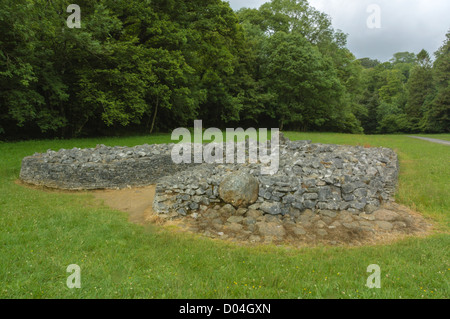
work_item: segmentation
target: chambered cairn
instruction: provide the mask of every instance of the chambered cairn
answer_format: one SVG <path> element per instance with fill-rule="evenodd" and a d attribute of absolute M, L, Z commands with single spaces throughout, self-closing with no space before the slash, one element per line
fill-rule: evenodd
<path fill-rule="evenodd" d="M 404 227 L 406 223 L 396 212 L 384 209 L 383 205 L 393 202 L 393 196 L 396 189 L 399 167 L 396 152 L 387 148 L 320 144 L 309 141 L 291 141 L 280 134 L 278 171 L 272 175 L 262 174 L 262 168 L 271 164 L 260 161 L 249 161 L 248 155 L 245 162 L 229 164 L 224 161 L 212 164 L 175 164 L 170 154 L 174 144 L 143 145 L 132 147 L 107 147 L 99 144 L 96 148 L 49 151 L 42 154 L 38 153 L 23 159 L 20 175 L 21 180 L 27 183 L 55 188 L 74 190 L 85 189 L 110 189 L 151 185 L 157 185 L 153 205 L 153 212 L 163 220 L 186 220 L 190 230 L 200 232 L 211 237 L 231 238 L 234 234 L 240 239 L 257 242 L 270 238 L 274 240 L 327 236 L 335 229 L 346 229 L 351 232 L 374 232 L 379 229 L 387 231 L 397 227 Z M 244 146 L 247 154 L 257 143 L 247 139 L 245 143 L 235 143 L 234 147 Z M 223 144 L 223 154 L 225 159 L 227 144 Z M 270 140 L 266 149 L 270 153 Z M 334 237 L 332 241 L 339 242 L 339 238 Z M 307 230 L 312 226 L 314 234 Z"/>

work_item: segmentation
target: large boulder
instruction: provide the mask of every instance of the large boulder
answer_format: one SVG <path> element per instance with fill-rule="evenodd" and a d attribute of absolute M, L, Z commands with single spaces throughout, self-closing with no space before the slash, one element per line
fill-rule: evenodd
<path fill-rule="evenodd" d="M 230 204 L 237 208 L 240 207 L 247 207 L 252 204 L 258 199 L 259 187 L 258 179 L 252 175 L 248 173 L 240 171 L 237 171 L 226 176 L 220 184 L 219 187 L 219 195 L 222 200 L 226 203 Z"/>

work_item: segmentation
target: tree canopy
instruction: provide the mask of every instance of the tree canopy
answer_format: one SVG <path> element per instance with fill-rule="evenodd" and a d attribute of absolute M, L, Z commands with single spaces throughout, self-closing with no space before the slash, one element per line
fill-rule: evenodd
<path fill-rule="evenodd" d="M 77 2 L 81 10 L 81 28 L 68 28 L 67 23 L 69 2 L 62 0 L 2 0 L 0 6 L 0 138 L 72 137 L 122 133 L 126 131 L 143 132 L 167 131 L 180 126 L 192 126 L 193 119 L 203 119 L 204 125 L 217 127 L 244 126 L 278 127 L 282 129 L 363 133 L 426 132 L 448 132 L 450 128 L 450 88 L 449 84 L 450 62 L 449 33 L 443 46 L 436 52 L 434 62 L 425 50 L 416 54 L 408 52 L 395 53 L 390 61 L 385 63 L 367 58 L 358 60 L 346 47 L 346 34 L 332 28 L 330 18 L 309 5 L 307 0 L 273 0 L 256 9 L 244 9 L 234 12 L 227 2 L 219 0 L 81 0 Z"/>

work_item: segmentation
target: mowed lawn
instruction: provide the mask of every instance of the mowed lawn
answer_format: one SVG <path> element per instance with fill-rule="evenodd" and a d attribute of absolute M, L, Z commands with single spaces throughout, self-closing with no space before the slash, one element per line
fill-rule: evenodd
<path fill-rule="evenodd" d="M 374 136 L 308 133 L 286 133 L 292 139 L 310 139 L 314 142 L 389 147 L 396 150 L 400 158 L 401 168 L 397 201 L 416 209 L 436 225 L 436 233 L 426 238 L 411 238 L 387 245 L 360 247 L 321 247 L 297 249 L 273 246 L 247 247 L 176 232 L 152 225 L 142 226 L 128 223 L 126 213 L 96 205 L 93 196 L 86 192 L 74 193 L 45 192 L 20 186 L 14 182 L 18 179 L 22 157 L 52 149 L 83 147 L 93 147 L 97 144 L 131 146 L 142 144 L 170 142 L 170 135 L 159 135 L 117 138 L 30 141 L 13 143 L 0 143 L 0 298 L 449 298 L 450 252 L 449 218 L 450 212 L 450 147 L 413 139 L 403 135 Z M 72 263 L 81 267 L 81 289 L 69 289 L 65 283 L 69 274 L 66 270 Z M 368 276 L 367 266 L 377 264 L 381 269 L 381 289 L 365 287 Z"/>

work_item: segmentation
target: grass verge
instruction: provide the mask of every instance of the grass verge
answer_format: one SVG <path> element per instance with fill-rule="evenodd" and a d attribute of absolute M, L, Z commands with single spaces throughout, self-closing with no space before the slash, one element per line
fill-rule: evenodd
<path fill-rule="evenodd" d="M 97 207 L 91 194 L 55 193 L 25 188 L 14 183 L 19 174 L 21 159 L 36 152 L 43 152 L 50 148 L 93 147 L 97 144 L 130 146 L 142 144 L 170 142 L 170 135 L 156 135 L 139 137 L 34 141 L 0 144 L 0 261 L 0 298 L 448 298 L 450 266 L 449 255 L 449 171 L 450 147 L 401 136 L 373 136 L 287 132 L 290 139 L 310 139 L 314 142 L 387 147 L 395 149 L 399 155 L 401 166 L 397 201 L 416 209 L 438 226 L 439 232 L 427 238 L 411 238 L 387 245 L 352 248 L 324 247 L 293 249 L 286 247 L 263 246 L 258 248 L 244 247 L 187 234 L 175 233 L 152 226 L 140 226 L 128 223 L 126 214 L 104 207 Z M 68 289 L 66 267 L 74 263 L 81 267 L 82 289 Z M 365 286 L 368 275 L 367 268 L 369 264 L 378 264 L 381 269 L 381 289 L 370 289 Z"/>

